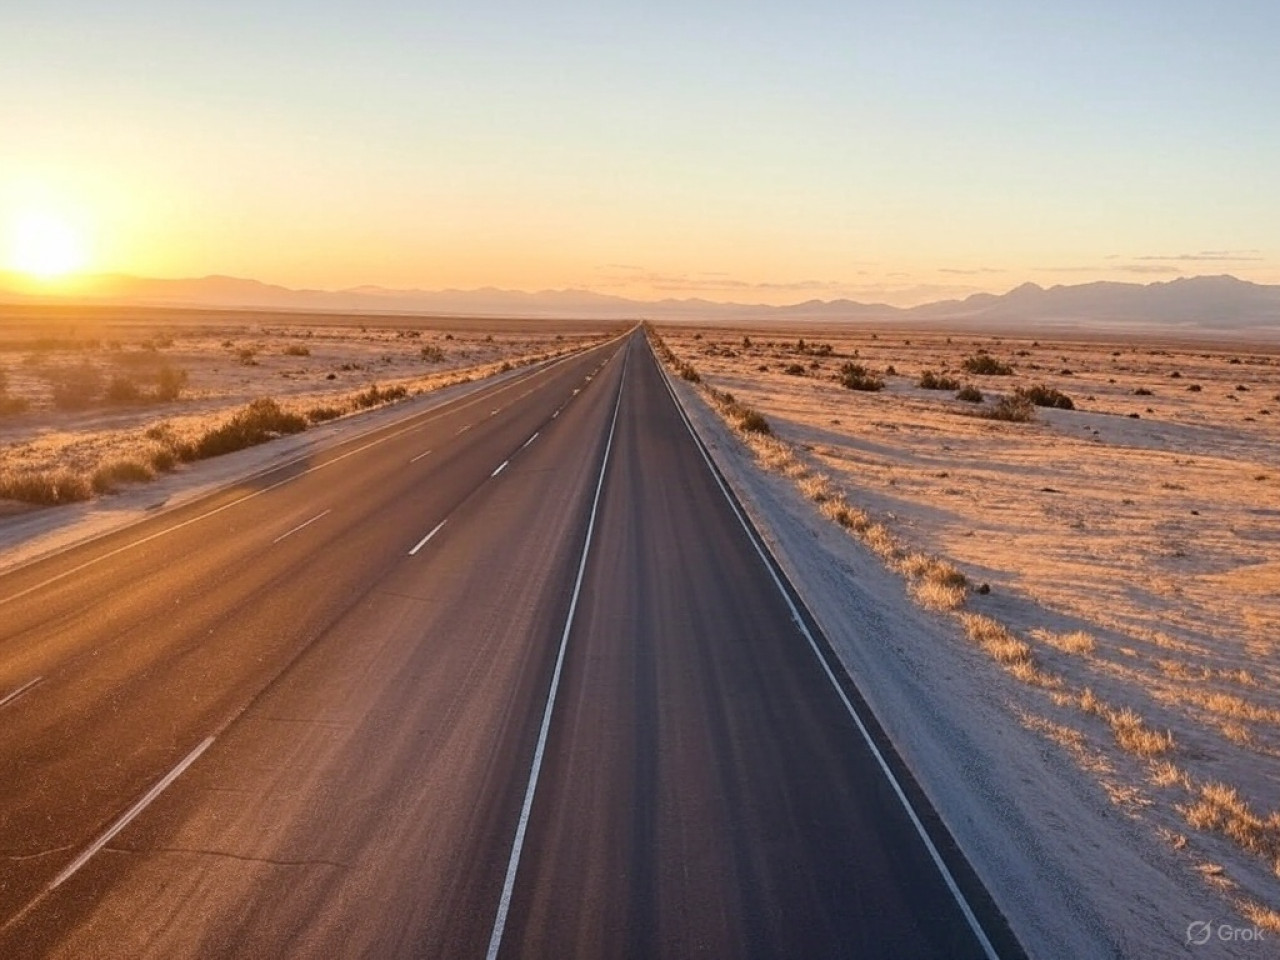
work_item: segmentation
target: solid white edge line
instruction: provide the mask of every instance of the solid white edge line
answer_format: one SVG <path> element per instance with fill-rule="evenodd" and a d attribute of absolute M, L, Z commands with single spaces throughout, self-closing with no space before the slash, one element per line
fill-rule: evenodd
<path fill-rule="evenodd" d="M 447 518 L 441 521 L 425 536 L 408 552 L 410 556 L 416 555 L 417 552 L 440 531 L 447 522 Z"/>
<path fill-rule="evenodd" d="M 681 417 L 703 459 L 789 608 L 791 615 L 850 715 L 920 837 L 972 931 L 982 947 L 988 960 L 1000 960 L 998 955 L 893 772 L 871 736 L 867 727 L 845 692 L 768 557 L 764 546 L 738 508 L 711 460 L 672 386 L 663 367 L 658 363 L 659 371 Z"/>
<path fill-rule="evenodd" d="M 414 463 L 428 455 L 433 452 L 431 450 L 427 450 L 422 453 L 412 458 L 408 463 Z"/>
<path fill-rule="evenodd" d="M 0 708 L 16 700 L 43 680 L 43 677 L 39 676 L 30 680 L 10 693 L 0 700 Z"/>
<path fill-rule="evenodd" d="M 508 465 L 510 461 L 505 459 L 504 462 L 497 467 L 490 475 L 490 479 L 491 479 L 499 475 Z"/>
<path fill-rule="evenodd" d="M 310 525 L 330 513 L 332 508 L 330 508 L 302 523 L 278 537 L 272 541 L 273 545 L 277 544 L 286 538 Z"/>
<path fill-rule="evenodd" d="M 79 870 L 104 846 L 122 830 L 198 759 L 201 754 L 213 743 L 215 738 L 211 736 L 205 739 L 160 781 L 116 821 L 49 884 L 47 891 L 54 890 Z"/>
<path fill-rule="evenodd" d="M 466 395 L 446 401 L 388 424 L 379 425 L 333 445 L 337 447 L 385 430 L 393 431 L 354 449 L 208 511 L 119 547 L 9 596 L 0 597 L 0 605 L 10 603 L 112 557 L 210 517 L 409 432 L 419 429 L 429 423 L 481 402 L 489 395 L 482 392 L 488 387 L 480 387 L 480 397 Z M 261 477 L 280 471 L 308 459 L 314 453 L 307 453 L 231 481 L 187 503 L 179 504 L 175 510 Z M 594 350 L 601 349 L 628 335 L 629 332 L 576 354 L 568 354 L 530 372 L 522 379 L 500 381 L 490 384 L 496 393 L 539 376 L 560 365 Z M 101 535 L 33 559 L 32 564 L 46 560 L 118 532 L 113 530 Z M 24 563 L 3 572 L 0 576 L 7 576 L 29 565 Z M 398 430 L 391 430 L 402 424 L 410 424 Z"/>
<path fill-rule="evenodd" d="M 561 639 L 525 794 L 487 954 L 487 960 L 496 960 L 500 949 L 535 793 L 542 763 L 569 638 L 583 582 L 605 475 L 610 456 L 625 380 L 625 375 L 629 352 L 628 346 L 624 362 L 607 441 L 595 490 L 589 521 L 571 600 Z"/>

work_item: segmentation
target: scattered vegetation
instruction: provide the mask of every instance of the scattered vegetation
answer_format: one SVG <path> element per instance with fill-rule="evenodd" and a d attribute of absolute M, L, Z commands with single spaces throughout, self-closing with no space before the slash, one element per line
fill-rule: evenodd
<path fill-rule="evenodd" d="M 961 385 L 958 379 L 942 374 L 938 374 L 931 370 L 924 370 L 918 381 L 918 386 L 923 389 L 934 390 L 959 390 Z"/>
<path fill-rule="evenodd" d="M 1012 366 L 1001 361 L 983 350 L 967 357 L 962 361 L 962 368 L 970 374 L 979 375 L 1010 375 L 1014 372 Z"/>
<path fill-rule="evenodd" d="M 1053 388 L 1038 384 L 1027 388 L 1020 387 L 1015 391 L 1016 395 L 1025 399 L 1035 406 L 1071 410 L 1075 409 L 1073 401 L 1065 394 Z"/>
<path fill-rule="evenodd" d="M 967 384 L 958 390 L 956 394 L 956 399 L 970 403 L 983 403 L 984 397 L 980 389 L 972 385 Z"/>
<path fill-rule="evenodd" d="M 300 415 L 285 411 L 273 398 L 265 397 L 253 401 L 223 424 L 208 431 L 193 443 L 182 446 L 177 452 L 181 459 L 191 461 L 217 456 L 253 446 L 283 435 L 297 433 L 306 429 L 306 420 Z"/>
<path fill-rule="evenodd" d="M 429 363 L 435 363 L 442 362 L 445 358 L 445 353 L 441 348 L 435 345 L 429 344 L 421 347 L 419 353 L 422 360 Z"/>
<path fill-rule="evenodd" d="M 994 420 L 1009 422 L 1029 422 L 1035 419 L 1034 406 L 1030 400 L 1016 392 L 1013 394 L 1002 396 L 991 406 L 981 411 L 977 412 L 979 416 Z"/>
<path fill-rule="evenodd" d="M 297 344 L 290 344 L 283 349 L 282 354 L 286 356 L 305 357 L 309 357 L 311 354 L 310 348 L 305 345 Z"/>
<path fill-rule="evenodd" d="M 0 472 L 0 498 L 40 505 L 55 505 L 86 500 L 92 496 L 92 490 L 85 478 L 68 470 L 41 472 Z"/>
<path fill-rule="evenodd" d="M 841 365 L 839 373 L 839 382 L 847 389 L 866 392 L 877 392 L 883 389 L 885 385 L 884 380 L 870 371 L 864 365 L 851 361 L 847 361 Z"/>

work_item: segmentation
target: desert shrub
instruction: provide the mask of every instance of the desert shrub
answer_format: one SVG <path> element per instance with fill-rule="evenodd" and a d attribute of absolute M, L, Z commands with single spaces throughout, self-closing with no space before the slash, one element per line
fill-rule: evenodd
<path fill-rule="evenodd" d="M 29 407 L 29 402 L 24 398 L 9 396 L 8 391 L 8 378 L 4 370 L 0 368 L 0 416 L 16 415 L 25 412 Z"/>
<path fill-rule="evenodd" d="M 504 360 L 499 368 L 499 372 L 502 373 L 508 372 L 514 369 L 510 361 Z"/>
<path fill-rule="evenodd" d="M 1201 392 L 1203 387 L 1199 384 L 1191 384 L 1186 388 L 1188 392 Z"/>
<path fill-rule="evenodd" d="M 123 375 L 115 375 L 110 379 L 105 392 L 105 399 L 111 404 L 125 405 L 141 403 L 145 401 L 145 394 L 135 381 Z"/>
<path fill-rule="evenodd" d="M 172 402 L 178 399 L 188 383 L 188 374 L 186 370 L 165 364 L 157 372 L 157 383 L 155 393 L 155 399 L 162 402 Z"/>
<path fill-rule="evenodd" d="M 737 421 L 738 428 L 745 432 L 772 435 L 772 430 L 767 420 L 758 410 L 744 407 Z"/>
<path fill-rule="evenodd" d="M 98 493 L 108 493 L 114 491 L 122 483 L 144 482 L 153 479 L 154 471 L 147 463 L 131 460 L 122 460 L 100 466 L 93 474 L 91 480 L 92 489 Z"/>
<path fill-rule="evenodd" d="M 182 448 L 179 452 L 186 459 L 203 459 L 250 447 L 281 435 L 302 432 L 306 427 L 306 420 L 299 415 L 283 410 L 273 398 L 261 398 L 252 402 L 223 424 L 206 432 L 193 444 Z"/>
<path fill-rule="evenodd" d="M 989 408 L 979 414 L 989 419 L 1011 422 L 1028 422 L 1034 420 L 1034 406 L 1030 400 L 1018 393 L 1002 396 Z"/>
<path fill-rule="evenodd" d="M 1153 391 L 1144 387 L 1140 387 L 1133 390 L 1132 394 L 1136 396 L 1153 396 Z"/>
<path fill-rule="evenodd" d="M 1067 395 L 1055 389 L 1042 385 L 1035 385 L 1027 388 L 1018 388 L 1015 394 L 1026 399 L 1036 406 L 1069 410 L 1074 410 L 1074 403 Z"/>
<path fill-rule="evenodd" d="M 149 457 L 149 461 L 153 469 L 159 472 L 168 472 L 173 470 L 177 465 L 178 461 L 178 457 L 172 449 L 166 447 L 157 449 L 152 452 Z"/>
<path fill-rule="evenodd" d="M 976 387 L 972 385 L 965 385 L 956 392 L 956 399 L 966 402 L 973 403 L 981 403 L 984 398 L 982 392 Z"/>
<path fill-rule="evenodd" d="M 423 346 L 420 350 L 420 356 L 423 361 L 431 363 L 435 363 L 443 361 L 445 357 L 443 350 L 437 346 L 428 344 Z"/>
<path fill-rule="evenodd" d="M 783 372 L 788 375 L 795 376 L 804 376 L 806 372 L 805 368 L 802 364 L 796 363 L 790 363 L 784 368 Z"/>
<path fill-rule="evenodd" d="M 341 408 L 334 406 L 319 406 L 308 409 L 305 415 L 310 422 L 315 423 L 323 422 L 335 419 L 343 415 L 345 411 Z"/>
<path fill-rule="evenodd" d="M 407 390 L 404 386 L 400 385 L 383 389 L 374 384 L 369 389 L 358 394 L 352 399 L 353 405 L 358 409 L 370 408 L 404 398 L 407 394 Z"/>
<path fill-rule="evenodd" d="M 874 392 L 882 390 L 885 386 L 883 379 L 877 376 L 862 365 L 851 361 L 847 361 L 840 366 L 839 379 L 840 383 L 847 389 L 868 392 Z"/>
<path fill-rule="evenodd" d="M 284 356 L 309 357 L 311 354 L 309 347 L 299 344 L 290 344 L 284 348 L 282 352 Z"/>
<path fill-rule="evenodd" d="M 61 410 L 77 410 L 86 408 L 99 398 L 102 388 L 102 377 L 97 368 L 86 362 L 75 367 L 62 369 L 49 374 L 48 379 L 51 386 L 54 405 Z"/>
<path fill-rule="evenodd" d="M 960 390 L 960 384 L 957 379 L 944 375 L 938 374 L 931 370 L 926 370 L 921 374 L 918 384 L 919 388 L 933 390 Z"/>
<path fill-rule="evenodd" d="M 977 375 L 1010 375 L 1014 371 L 1011 366 L 984 352 L 980 352 L 965 358 L 962 362 L 962 367 L 966 372 Z"/>
<path fill-rule="evenodd" d="M 241 348 L 236 351 L 236 355 L 238 360 L 242 365 L 253 366 L 257 365 L 256 355 L 257 351 L 255 349 L 246 347 L 247 348 Z"/>
<path fill-rule="evenodd" d="M 53 505 L 90 499 L 92 491 L 83 477 L 67 470 L 38 473 L 24 473 L 10 472 L 0 473 L 0 498 L 42 505 Z"/>

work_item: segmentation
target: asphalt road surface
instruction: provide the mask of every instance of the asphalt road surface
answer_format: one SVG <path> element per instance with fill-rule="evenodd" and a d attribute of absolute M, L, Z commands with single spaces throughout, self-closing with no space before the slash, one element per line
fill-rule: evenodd
<path fill-rule="evenodd" d="M 0 957 L 710 957 L 1018 957 L 1017 943 L 827 652 L 825 642 L 761 549 L 686 424 L 641 333 L 516 376 L 124 530 L 0 578 Z"/>

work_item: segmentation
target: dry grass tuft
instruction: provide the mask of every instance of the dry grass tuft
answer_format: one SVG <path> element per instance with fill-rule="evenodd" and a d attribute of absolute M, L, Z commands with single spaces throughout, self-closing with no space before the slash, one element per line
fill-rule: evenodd
<path fill-rule="evenodd" d="M 37 472 L 6 472 L 0 475 L 0 498 L 40 505 L 54 505 L 87 500 L 93 495 L 89 482 L 82 476 L 69 470 Z"/>
<path fill-rule="evenodd" d="M 1031 649 L 1026 643 L 1018 639 L 1002 624 L 992 618 L 982 614 L 962 613 L 960 617 L 968 637 L 998 662 L 1005 666 L 1031 662 Z"/>
<path fill-rule="evenodd" d="M 1172 749 L 1174 744 L 1172 734 L 1168 731 L 1160 732 L 1149 729 L 1141 716 L 1128 707 L 1111 711 L 1107 718 L 1117 742 L 1125 750 L 1142 757 L 1153 757 L 1162 755 Z"/>
<path fill-rule="evenodd" d="M 1190 779 L 1186 773 L 1175 764 L 1167 760 L 1153 763 L 1150 767 L 1150 782 L 1159 787 L 1168 787 L 1179 786 L 1190 792 L 1192 788 Z"/>
<path fill-rule="evenodd" d="M 1033 636 L 1037 639 L 1058 650 L 1069 653 L 1081 655 L 1090 655 L 1096 650 L 1096 639 L 1086 631 L 1080 630 L 1062 634 L 1043 629 L 1033 631 Z"/>
<path fill-rule="evenodd" d="M 99 467 L 93 474 L 90 483 L 96 493 L 109 493 L 117 489 L 121 484 L 146 482 L 154 478 L 155 470 L 151 464 L 133 460 L 118 460 Z"/>
<path fill-rule="evenodd" d="M 1280 812 L 1274 812 L 1265 819 L 1254 813 L 1234 788 L 1219 782 L 1212 782 L 1201 785 L 1200 797 L 1195 803 L 1178 808 L 1190 826 L 1197 830 L 1218 832 L 1230 838 L 1246 850 L 1267 858 L 1274 863 L 1280 856 Z"/>
<path fill-rule="evenodd" d="M 1280 912 L 1262 904 L 1246 899 L 1236 900 L 1236 907 L 1248 921 L 1263 930 L 1273 933 L 1280 933 Z"/>
<path fill-rule="evenodd" d="M 928 609 L 939 611 L 950 611 L 958 609 L 964 604 L 966 592 L 964 587 L 928 580 L 913 582 L 910 588 L 911 594 L 920 604 Z"/>

